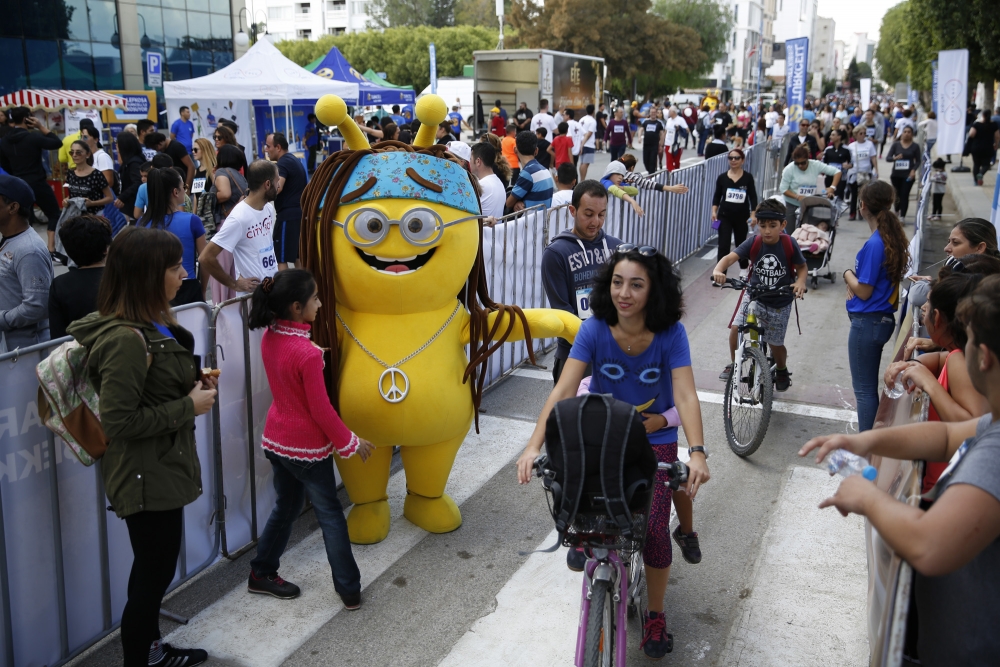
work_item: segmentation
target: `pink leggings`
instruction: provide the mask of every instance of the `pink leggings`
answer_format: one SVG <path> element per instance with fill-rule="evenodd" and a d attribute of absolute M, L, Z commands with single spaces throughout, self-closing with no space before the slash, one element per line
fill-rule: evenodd
<path fill-rule="evenodd" d="M 672 565 L 672 550 L 670 530 L 670 523 L 672 491 L 666 484 L 668 480 L 666 471 L 657 471 L 656 480 L 647 531 L 647 537 L 643 552 L 644 563 L 652 568 L 663 569 Z M 658 462 L 672 463 L 678 460 L 677 453 L 678 449 L 677 442 L 652 446 Z"/>

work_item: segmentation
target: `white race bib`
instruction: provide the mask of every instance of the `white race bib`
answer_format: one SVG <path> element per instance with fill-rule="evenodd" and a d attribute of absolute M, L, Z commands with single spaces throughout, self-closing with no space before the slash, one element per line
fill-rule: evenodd
<path fill-rule="evenodd" d="M 192 180 L 191 194 L 198 194 L 203 193 L 205 189 L 206 178 L 196 178 Z"/>
<path fill-rule="evenodd" d="M 869 159 L 869 153 L 867 148 L 862 149 L 857 149 L 857 158 L 859 162 Z"/>
<path fill-rule="evenodd" d="M 816 192 L 816 185 L 804 185 L 799 187 L 797 192 L 801 196 L 813 196 Z"/>
<path fill-rule="evenodd" d="M 669 146 L 673 145 L 676 132 L 676 128 L 672 124 L 667 130 L 666 135 L 665 144 Z"/>
<path fill-rule="evenodd" d="M 268 275 L 272 275 L 277 269 L 277 264 L 273 244 L 272 244 L 267 247 L 259 249 L 259 258 L 262 267 L 265 271 L 269 272 Z"/>
<path fill-rule="evenodd" d="M 869 137 L 874 137 L 876 133 L 876 129 L 873 127 L 867 127 L 866 130 L 866 135 Z"/>
<path fill-rule="evenodd" d="M 727 188 L 725 200 L 728 203 L 732 203 L 741 204 L 745 202 L 746 198 L 746 191 L 742 189 L 732 188 Z"/>
<path fill-rule="evenodd" d="M 592 288 L 580 288 L 576 290 L 576 297 L 578 316 L 581 320 L 589 319 L 592 315 L 590 300 L 590 295 L 592 291 Z"/>
<path fill-rule="evenodd" d="M 829 163 L 829 166 L 833 167 L 839 170 L 843 170 L 843 164 L 841 163 Z"/>
<path fill-rule="evenodd" d="M 910 160 L 896 160 L 894 163 L 894 170 L 899 171 L 910 171 Z"/>
<path fill-rule="evenodd" d="M 615 134 L 616 133 L 623 133 L 624 131 L 624 126 L 618 125 L 616 125 L 614 129 Z"/>

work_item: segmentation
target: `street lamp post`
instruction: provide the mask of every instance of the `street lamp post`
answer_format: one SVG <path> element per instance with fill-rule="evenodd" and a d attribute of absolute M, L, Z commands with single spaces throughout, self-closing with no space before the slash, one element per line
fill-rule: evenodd
<path fill-rule="evenodd" d="M 240 47 L 244 47 L 251 43 L 256 43 L 258 38 L 257 29 L 258 23 L 255 22 L 257 14 L 263 15 L 264 34 L 267 35 L 267 15 L 262 10 L 258 10 L 252 14 L 246 7 L 242 7 L 239 12 L 240 30 L 234 38 L 235 43 Z M 243 15 L 245 12 L 247 16 L 247 26 L 251 33 L 249 38 L 243 29 Z"/>

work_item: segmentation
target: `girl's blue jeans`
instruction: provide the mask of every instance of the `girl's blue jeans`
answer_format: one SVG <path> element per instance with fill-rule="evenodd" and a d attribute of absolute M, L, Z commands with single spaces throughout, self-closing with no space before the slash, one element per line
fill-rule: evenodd
<path fill-rule="evenodd" d="M 873 427 L 879 403 L 880 365 L 883 347 L 889 341 L 895 329 L 894 313 L 848 313 L 851 321 L 848 344 L 851 375 L 857 406 L 859 431 L 869 430 Z"/>

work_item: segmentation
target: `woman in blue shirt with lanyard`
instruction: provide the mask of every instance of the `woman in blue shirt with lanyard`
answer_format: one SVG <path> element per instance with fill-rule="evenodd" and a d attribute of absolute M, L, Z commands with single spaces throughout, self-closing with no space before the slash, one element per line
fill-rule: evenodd
<path fill-rule="evenodd" d="M 583 322 L 558 381 L 541 412 L 535 430 L 517 463 L 519 483 L 525 484 L 531 479 L 533 462 L 542 450 L 547 419 L 556 402 L 575 396 L 589 364 L 594 368 L 589 392 L 607 394 L 634 405 L 643 417 L 647 435 L 659 462 L 671 463 L 677 460 L 677 425 L 683 426 L 690 447 L 689 480 L 685 491 L 693 499 L 700 485 L 709 480 L 700 409 L 695 386 L 686 331 L 681 323 L 682 301 L 680 278 L 670 261 L 650 246 L 620 245 L 600 275 L 591 294 L 592 317 Z M 644 555 L 649 611 L 644 621 L 642 648 L 649 657 L 661 658 L 672 649 L 672 636 L 667 632 L 663 612 L 672 556 L 669 530 L 671 494 L 662 471 L 657 476 Z"/>
<path fill-rule="evenodd" d="M 884 345 L 890 339 L 895 328 L 895 313 L 899 304 L 899 287 L 910 261 L 908 243 L 899 219 L 891 210 L 895 200 L 895 192 L 892 186 L 882 181 L 872 180 L 862 188 L 859 195 L 859 211 L 873 232 L 856 257 L 855 268 L 844 272 L 844 280 L 847 285 L 847 309 L 851 322 L 848 345 L 853 387 L 857 404 L 859 431 L 869 430 L 873 427 L 879 401 L 879 368 Z"/>

